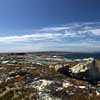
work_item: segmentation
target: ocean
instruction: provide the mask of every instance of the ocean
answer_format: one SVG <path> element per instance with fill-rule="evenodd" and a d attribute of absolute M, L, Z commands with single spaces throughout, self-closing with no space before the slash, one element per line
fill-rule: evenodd
<path fill-rule="evenodd" d="M 80 59 L 87 58 L 91 57 L 96 59 L 100 59 L 100 53 L 67 53 L 63 55 L 59 55 L 62 57 L 70 59 Z"/>
<path fill-rule="evenodd" d="M 91 57 L 96 59 L 100 59 L 100 53 L 79 53 L 65 52 L 37 52 L 33 53 L 33 55 L 37 55 L 41 56 L 42 55 L 43 56 L 44 55 L 52 57 L 55 56 L 59 58 L 73 59 L 80 59 L 87 58 Z"/>

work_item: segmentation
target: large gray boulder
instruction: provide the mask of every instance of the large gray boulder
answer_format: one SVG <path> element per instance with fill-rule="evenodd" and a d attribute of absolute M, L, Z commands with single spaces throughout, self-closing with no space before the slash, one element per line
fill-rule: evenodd
<path fill-rule="evenodd" d="M 100 80 L 100 73 L 96 64 L 96 63 L 95 59 L 91 58 L 89 58 L 80 63 L 70 68 L 69 69 L 70 73 L 71 71 L 71 76 L 73 76 L 73 77 L 81 79 L 90 81 L 91 82 L 98 82 L 96 81 Z"/>

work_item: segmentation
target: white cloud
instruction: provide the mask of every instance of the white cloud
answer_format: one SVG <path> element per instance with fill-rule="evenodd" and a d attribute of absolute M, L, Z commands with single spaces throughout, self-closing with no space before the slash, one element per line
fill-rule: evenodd
<path fill-rule="evenodd" d="M 61 26 L 57 27 L 49 27 L 41 29 L 42 30 L 39 30 L 44 32 L 45 31 L 49 32 L 56 31 L 60 31 L 68 29 L 70 29 L 70 27 L 66 26 Z"/>
<path fill-rule="evenodd" d="M 36 33 L 29 35 L 15 36 L 10 36 L 6 37 L 8 36 L 4 37 L 0 37 L 0 42 L 13 42 L 16 41 L 14 42 L 21 41 L 33 40 L 37 40 L 50 39 L 58 38 L 63 34 L 57 34 L 59 33 L 54 34 L 50 33 Z"/>
<path fill-rule="evenodd" d="M 100 35 L 100 28 L 99 29 L 89 30 L 95 35 Z"/>
<path fill-rule="evenodd" d="M 6 36 L 0 37 L 0 44 L 4 44 L 5 48 L 8 42 L 10 46 L 11 44 L 12 46 L 13 47 L 5 50 L 13 51 L 15 50 L 18 51 L 32 51 L 55 50 L 67 50 L 86 51 L 90 48 L 92 49 L 90 51 L 96 50 L 97 47 L 97 50 L 100 50 L 100 45 L 99 47 L 100 41 L 100 39 L 96 40 L 96 38 L 100 38 L 100 23 L 71 23 L 73 24 L 68 24 L 60 26 L 52 27 L 47 27 L 40 29 L 34 31 L 33 33 L 24 35 L 24 34 L 20 36 L 19 35 L 13 36 Z M 31 43 L 26 43 L 28 45 L 23 45 L 25 42 L 29 42 L 27 41 L 31 41 Z M 16 47 L 16 45 L 14 47 L 14 44 L 20 44 L 22 45 Z M 0 49 L 2 51 L 4 48 Z M 20 43 L 24 43 L 22 44 Z"/>
<path fill-rule="evenodd" d="M 20 41 L 35 40 L 40 40 L 49 39 L 53 39 L 57 38 L 60 39 L 64 38 L 68 38 L 73 37 L 71 38 L 77 37 L 81 37 L 85 35 L 87 36 L 87 33 L 91 32 L 92 34 L 96 35 L 100 35 L 100 28 L 96 29 L 94 25 L 94 27 L 88 25 L 90 25 L 94 23 L 89 24 L 89 23 L 80 24 L 76 23 L 72 24 L 71 24 L 64 26 L 65 25 L 56 27 L 50 27 L 39 29 L 33 33 L 25 35 L 17 36 L 19 35 L 14 36 L 10 36 L 0 37 L 0 42 L 7 42 L 5 41 L 9 42 L 16 41 Z"/>

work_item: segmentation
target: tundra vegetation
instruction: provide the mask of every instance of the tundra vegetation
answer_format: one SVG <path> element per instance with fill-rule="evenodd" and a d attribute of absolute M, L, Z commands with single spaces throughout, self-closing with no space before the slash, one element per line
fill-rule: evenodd
<path fill-rule="evenodd" d="M 100 100 L 100 77 L 96 77 L 99 75 L 100 64 L 100 60 L 91 59 L 89 58 L 86 60 L 81 61 L 77 61 L 71 60 L 73 61 L 67 61 L 59 59 L 46 56 L 34 56 L 31 54 L 7 54 L 4 54 L 0 55 L 0 100 Z M 91 74 L 93 71 L 99 74 Z M 50 62 L 48 63 L 43 63 L 45 62 Z M 94 70 L 96 66 L 96 68 L 98 69 Z M 95 78 L 90 78 L 93 76 Z"/>

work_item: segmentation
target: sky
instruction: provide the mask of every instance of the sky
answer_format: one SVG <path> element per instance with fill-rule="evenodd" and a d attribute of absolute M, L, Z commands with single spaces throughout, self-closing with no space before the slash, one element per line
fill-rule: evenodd
<path fill-rule="evenodd" d="M 81 52 L 100 52 L 100 4 L 100 0 L 0 0 L 0 52 L 25 52 L 46 51 L 62 51 Z"/>

